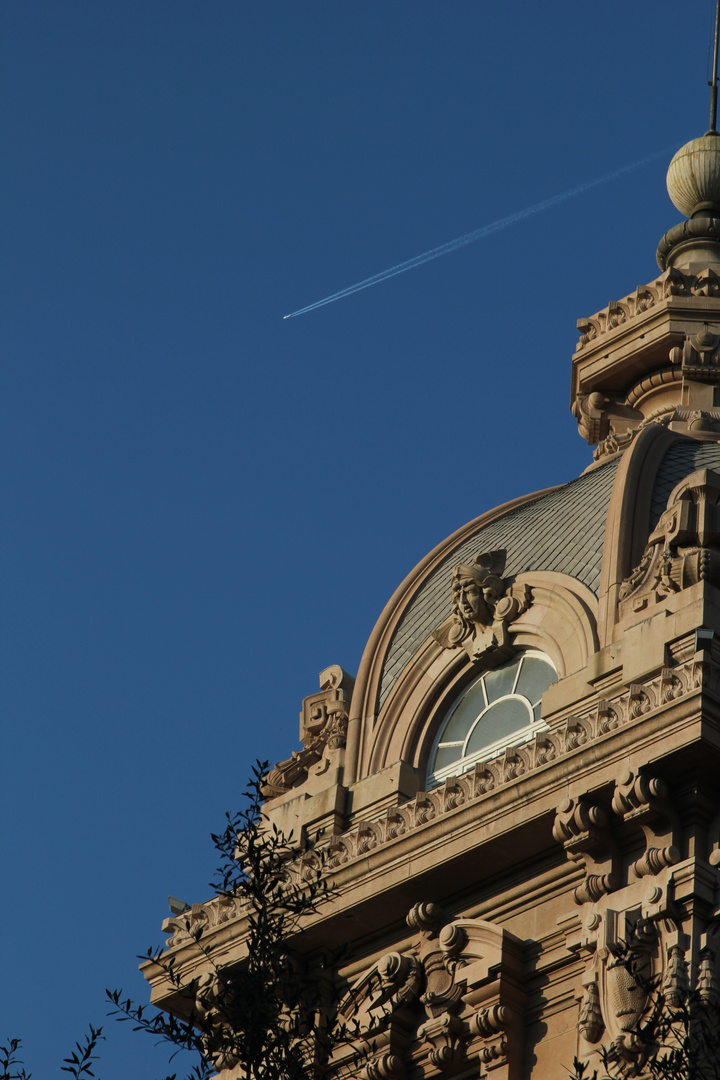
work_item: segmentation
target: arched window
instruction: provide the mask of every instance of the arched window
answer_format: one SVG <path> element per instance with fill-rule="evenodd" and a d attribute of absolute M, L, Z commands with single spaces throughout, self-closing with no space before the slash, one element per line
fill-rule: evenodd
<path fill-rule="evenodd" d="M 465 688 L 452 707 L 436 738 L 430 757 L 427 781 L 429 787 L 439 784 L 449 776 L 467 771 L 478 761 L 487 760 L 501 753 L 509 745 L 518 745 L 531 739 L 539 732 L 548 729 L 540 717 L 541 694 L 557 679 L 556 671 L 547 657 L 536 651 L 525 651 L 501 667 L 483 673 Z"/>

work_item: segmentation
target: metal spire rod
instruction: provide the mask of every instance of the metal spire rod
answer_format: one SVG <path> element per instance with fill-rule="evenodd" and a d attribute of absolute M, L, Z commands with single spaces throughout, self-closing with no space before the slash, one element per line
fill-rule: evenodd
<path fill-rule="evenodd" d="M 720 42 L 720 0 L 717 0 L 716 9 L 714 40 L 712 80 L 710 84 L 711 88 L 710 121 L 709 132 L 717 132 L 718 74 L 718 58 Z"/>

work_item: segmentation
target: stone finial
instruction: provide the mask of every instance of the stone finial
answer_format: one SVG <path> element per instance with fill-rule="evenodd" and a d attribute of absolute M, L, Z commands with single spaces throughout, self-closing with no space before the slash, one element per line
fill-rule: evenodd
<path fill-rule="evenodd" d="M 667 175 L 667 189 L 673 203 L 689 220 L 675 226 L 667 232 L 660 242 L 657 252 L 657 263 L 663 271 L 668 267 L 689 266 L 700 262 L 706 264 L 720 262 L 720 137 L 717 132 L 711 131 L 700 138 L 693 139 L 678 150 L 671 161 Z"/>
<path fill-rule="evenodd" d="M 709 132 L 700 138 L 693 139 L 678 150 L 672 159 L 667 174 L 667 191 L 673 203 L 679 211 L 689 218 L 704 212 L 706 216 L 720 215 L 720 137 L 717 132 Z"/>

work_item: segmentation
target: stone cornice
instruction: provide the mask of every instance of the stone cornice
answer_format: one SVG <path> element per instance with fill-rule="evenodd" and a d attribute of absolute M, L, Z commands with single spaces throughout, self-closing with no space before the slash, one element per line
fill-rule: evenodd
<path fill-rule="evenodd" d="M 684 272 L 674 267 L 665 271 L 651 283 L 639 286 L 629 295 L 618 301 L 612 301 L 603 309 L 590 317 L 578 319 L 577 326 L 581 334 L 575 352 L 580 352 L 590 343 L 634 319 L 672 297 L 720 297 L 720 277 L 710 268 L 698 273 Z"/>
<path fill-rule="evenodd" d="M 461 806 L 478 801 L 546 766 L 661 708 L 701 690 L 708 691 L 720 698 L 720 665 L 699 656 L 672 668 L 665 668 L 656 676 L 643 684 L 632 684 L 618 693 L 605 698 L 597 698 L 566 717 L 557 728 L 537 736 L 531 742 L 515 747 L 507 747 L 503 754 L 487 762 L 481 762 L 465 774 L 449 778 L 436 788 L 418 794 L 406 803 L 386 810 L 379 818 L 362 820 L 343 833 L 303 854 L 292 869 L 299 879 L 306 873 L 314 873 L 323 865 L 332 870 L 365 856 L 370 852 L 451 813 Z"/>
<path fill-rule="evenodd" d="M 376 818 L 355 822 L 350 829 L 301 855 L 289 868 L 296 881 L 330 869 L 340 894 L 352 892 L 357 875 L 357 863 L 361 859 L 365 890 L 378 875 L 386 875 L 397 858 L 388 856 L 398 843 L 397 859 L 407 862 L 407 841 L 416 834 L 413 856 L 416 873 L 421 873 L 428 859 L 434 863 L 450 832 L 444 820 L 453 813 L 452 834 L 458 839 L 468 830 L 477 831 L 477 809 L 487 803 L 487 824 L 500 820 L 509 808 L 524 802 L 530 818 L 537 812 L 550 812 L 558 789 L 567 788 L 568 767 L 563 762 L 572 757 L 577 763 L 573 774 L 583 783 L 586 770 L 596 771 L 600 756 L 608 759 L 610 775 L 631 744 L 635 753 L 656 740 L 676 710 L 694 696 L 707 693 L 720 703 L 720 664 L 700 654 L 672 668 L 666 668 L 645 682 L 633 684 L 607 696 L 593 698 L 562 719 L 555 728 L 524 745 L 507 749 L 504 754 L 409 800 Z M 171 950 L 192 948 L 193 940 L 185 925 L 202 927 L 205 942 L 212 935 L 215 947 L 223 939 L 233 943 L 234 954 L 240 945 L 237 930 L 232 927 L 244 915 L 244 907 L 238 900 L 217 898 L 193 907 L 189 914 L 166 920 L 164 930 L 172 932 L 167 944 Z M 531 804 L 541 796 L 549 805 L 536 811 Z M 557 783 L 550 780 L 554 767 Z M 333 909 L 345 906 L 336 902 Z"/>

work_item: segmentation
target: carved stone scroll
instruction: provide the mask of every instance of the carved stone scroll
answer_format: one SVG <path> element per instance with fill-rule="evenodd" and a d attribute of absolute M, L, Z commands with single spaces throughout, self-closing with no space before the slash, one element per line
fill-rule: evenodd
<path fill-rule="evenodd" d="M 527 586 L 513 586 L 508 589 L 502 575 L 505 567 L 506 551 L 501 550 L 480 554 L 469 564 L 459 564 L 453 572 L 451 584 L 452 615 L 436 628 L 432 635 L 444 649 L 464 647 L 472 661 L 490 661 L 494 666 L 512 654 L 513 650 L 506 627 L 531 604 L 531 593 Z"/>
<path fill-rule="evenodd" d="M 645 835 L 646 849 L 643 855 L 633 863 L 634 872 L 639 877 L 656 875 L 666 867 L 673 865 L 680 860 L 680 852 L 673 840 L 677 827 L 674 814 L 669 802 L 667 786 L 660 780 L 628 770 L 618 779 L 612 801 L 613 810 L 627 822 L 634 822 L 641 827 Z"/>
<path fill-rule="evenodd" d="M 614 437 L 622 445 L 624 439 L 628 442 L 632 439 L 631 431 L 643 422 L 642 413 L 616 399 L 611 398 L 597 391 L 587 394 L 578 394 L 572 406 L 572 411 L 578 422 L 579 433 L 591 445 L 602 445 L 609 439 Z M 604 451 L 608 453 L 608 447 L 603 447 Z"/>
<path fill-rule="evenodd" d="M 509 1031 L 519 1031 L 525 1000 L 521 943 L 506 931 L 483 920 L 460 919 L 450 922 L 436 903 L 417 903 L 407 915 L 407 925 L 417 933 L 411 951 L 386 954 L 353 986 L 340 1005 L 340 1014 L 359 1031 L 354 1060 L 366 1062 L 360 1071 L 365 1080 L 397 1080 L 417 1067 L 448 1070 L 479 1060 L 487 1070 L 497 1070 L 498 1080 L 513 1080 L 520 1075 L 522 1038 L 509 1038 Z"/>
<path fill-rule="evenodd" d="M 332 665 L 320 673 L 320 691 L 304 699 L 300 719 L 300 738 L 304 748 L 293 752 L 290 758 L 276 764 L 263 780 L 262 795 L 268 799 L 276 797 L 304 783 L 311 768 L 322 760 L 327 750 L 337 750 L 345 747 L 350 701 L 355 680 L 338 665 Z"/>
<path fill-rule="evenodd" d="M 464 1056 L 463 1024 L 458 1017 L 447 1011 L 429 1020 L 418 1029 L 418 1038 L 431 1045 L 429 1057 L 433 1065 L 444 1068 Z"/>
<path fill-rule="evenodd" d="M 488 1008 L 479 1010 L 470 1020 L 469 1025 L 471 1033 L 479 1035 L 484 1041 L 479 1053 L 480 1060 L 484 1063 L 487 1069 L 494 1069 L 507 1060 L 509 1050 L 508 1043 L 512 1028 L 516 1027 L 516 1016 L 511 1010 L 499 1003 Z"/>
<path fill-rule="evenodd" d="M 367 1063 L 361 1074 L 364 1080 L 401 1080 L 406 1075 L 403 1060 L 399 1055 L 391 1053 L 382 1053 Z"/>
<path fill-rule="evenodd" d="M 619 851 L 609 828 L 607 815 L 603 809 L 584 799 L 573 800 L 569 798 L 562 803 L 557 812 L 553 828 L 553 837 L 563 844 L 568 858 L 583 865 L 585 872 L 585 881 L 573 891 L 577 904 L 596 901 L 605 894 L 619 887 Z"/>
<path fill-rule="evenodd" d="M 708 469 L 701 469 L 684 479 L 670 495 L 667 506 L 649 540 L 639 564 L 622 584 L 619 591 L 620 615 L 640 611 L 702 580 L 720 587 L 720 474 Z"/>
<path fill-rule="evenodd" d="M 707 382 L 720 382 L 720 337 L 712 333 L 706 326 L 693 336 L 686 335 L 683 345 L 672 348 L 670 352 L 670 359 L 671 363 L 680 367 L 684 376 L 694 381 Z"/>

